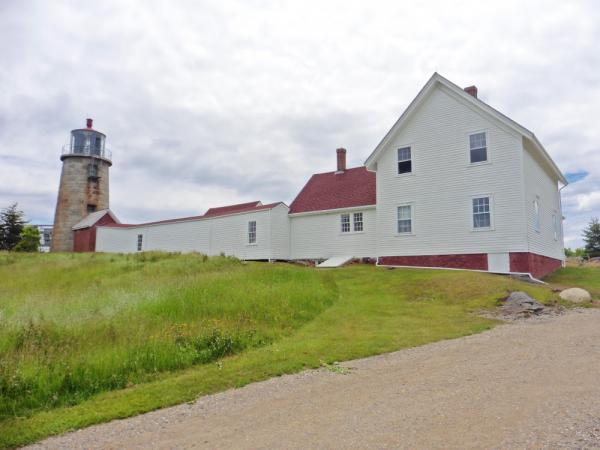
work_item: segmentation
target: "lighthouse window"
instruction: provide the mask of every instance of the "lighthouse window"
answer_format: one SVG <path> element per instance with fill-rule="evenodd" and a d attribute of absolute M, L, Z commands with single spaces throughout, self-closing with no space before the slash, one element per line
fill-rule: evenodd
<path fill-rule="evenodd" d="M 101 138 L 100 136 L 96 136 L 95 139 L 94 150 L 94 154 L 99 155 L 101 151 Z"/>
<path fill-rule="evenodd" d="M 87 210 L 88 214 L 95 212 L 97 207 L 95 206 L 97 205 L 89 204 L 87 206 Z"/>
<path fill-rule="evenodd" d="M 98 165 L 96 164 L 88 164 L 88 177 L 91 178 L 97 178 L 99 177 L 98 172 Z"/>

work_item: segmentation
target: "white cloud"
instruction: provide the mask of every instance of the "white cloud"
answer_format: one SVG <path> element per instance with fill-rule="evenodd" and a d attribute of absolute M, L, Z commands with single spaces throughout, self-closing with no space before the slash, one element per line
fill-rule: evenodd
<path fill-rule="evenodd" d="M 33 220 L 51 222 L 60 170 L 58 155 L 70 129 L 81 126 L 86 116 L 94 117 L 97 127 L 106 132 L 115 158 L 111 176 L 111 205 L 120 216 L 135 221 L 198 213 L 213 205 L 246 200 L 292 200 L 311 173 L 329 170 L 335 164 L 334 148 L 346 145 L 351 165 L 361 164 L 434 70 L 461 85 L 477 84 L 482 98 L 535 132 L 564 172 L 587 170 L 589 177 L 563 190 L 567 233 L 578 246 L 580 229 L 600 208 L 594 194 L 600 191 L 600 129 L 596 123 L 600 113 L 600 51 L 600 7 L 593 1 L 418 2 L 409 6 L 401 2 L 224 0 L 216 2 L 117 1 L 92 2 L 3 0 L 0 4 L 0 207 L 16 200 Z"/>

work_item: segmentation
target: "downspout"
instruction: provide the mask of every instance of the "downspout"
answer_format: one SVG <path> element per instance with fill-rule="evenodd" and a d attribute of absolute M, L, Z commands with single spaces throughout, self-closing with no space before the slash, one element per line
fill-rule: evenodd
<path fill-rule="evenodd" d="M 564 254 L 564 227 L 563 225 L 564 219 L 562 207 L 562 189 L 563 189 L 568 186 L 568 183 L 558 189 L 559 197 L 559 201 L 560 223 L 560 232 L 561 242 L 563 250 L 563 256 L 565 259 L 563 259 L 563 267 L 565 267 L 566 266 L 566 258 Z"/>

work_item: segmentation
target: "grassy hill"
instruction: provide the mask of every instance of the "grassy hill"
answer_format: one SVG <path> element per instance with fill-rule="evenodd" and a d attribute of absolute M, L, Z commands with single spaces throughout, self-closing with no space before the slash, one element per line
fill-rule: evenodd
<path fill-rule="evenodd" d="M 473 272 L 403 269 L 391 270 L 361 265 L 332 270 L 319 270 L 286 264 L 244 263 L 232 258 L 150 253 L 131 255 L 75 254 L 24 255 L 0 254 L 0 447 L 16 446 L 64 431 L 191 400 L 201 395 L 299 370 L 479 332 L 496 324 L 472 312 L 493 306 L 511 290 L 524 290 L 544 302 L 556 300 L 550 288 L 523 283 L 506 277 Z"/>

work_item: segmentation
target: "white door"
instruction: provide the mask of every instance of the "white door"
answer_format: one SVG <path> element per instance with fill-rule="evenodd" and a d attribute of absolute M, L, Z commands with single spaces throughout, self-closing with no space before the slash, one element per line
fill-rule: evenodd
<path fill-rule="evenodd" d="M 506 273 L 510 272 L 509 253 L 488 253 L 488 271 L 491 272 L 502 273 Z"/>

